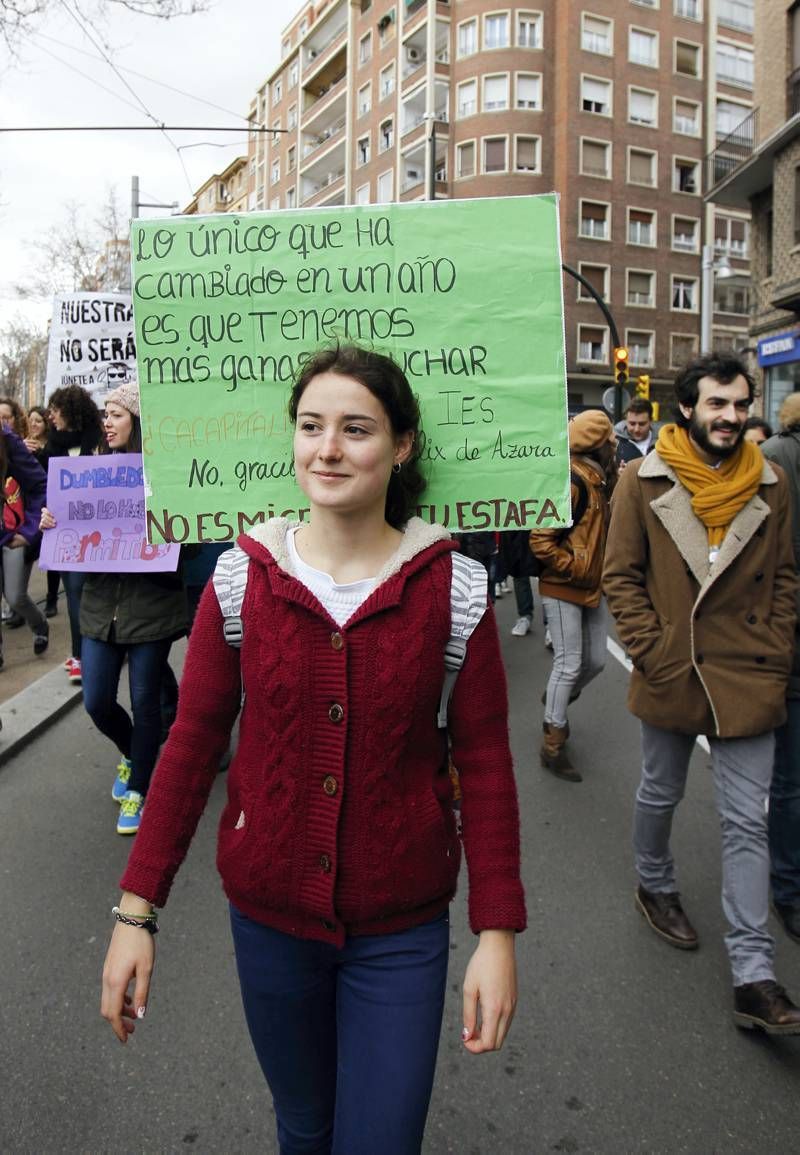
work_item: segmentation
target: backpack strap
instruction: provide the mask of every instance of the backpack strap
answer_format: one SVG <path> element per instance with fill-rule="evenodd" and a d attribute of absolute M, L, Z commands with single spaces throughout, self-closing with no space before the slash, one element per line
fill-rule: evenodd
<path fill-rule="evenodd" d="M 482 564 L 453 551 L 450 595 L 451 613 L 451 633 L 445 648 L 445 672 L 436 724 L 441 729 L 446 729 L 449 704 L 458 674 L 465 660 L 468 640 L 487 609 L 488 589 L 488 576 L 486 568 Z"/>
<path fill-rule="evenodd" d="M 223 625 L 223 635 L 226 642 L 234 648 L 241 648 L 243 637 L 243 627 L 241 612 L 247 583 L 249 564 L 249 557 L 238 545 L 219 556 L 212 578 L 215 591 L 224 620 Z"/>

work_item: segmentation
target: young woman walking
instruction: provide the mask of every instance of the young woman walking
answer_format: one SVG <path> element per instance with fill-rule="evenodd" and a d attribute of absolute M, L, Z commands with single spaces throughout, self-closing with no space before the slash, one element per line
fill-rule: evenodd
<path fill-rule="evenodd" d="M 101 416 L 93 398 L 86 390 L 76 384 L 55 390 L 49 400 L 51 428 L 49 433 L 47 451 L 48 457 L 87 455 L 97 452 L 102 440 Z M 81 655 L 80 604 L 85 575 L 79 572 L 64 571 L 61 575 L 66 595 L 71 637 L 71 653 L 65 664 L 69 680 L 73 683 L 81 683 Z"/>
<path fill-rule="evenodd" d="M 115 743 L 121 756 L 111 794 L 120 805 L 116 828 L 118 834 L 136 834 L 161 739 L 161 695 L 172 642 L 186 633 L 188 621 L 185 591 L 179 573 L 87 573 L 82 590 L 80 612 L 84 706 L 98 729 Z M 142 448 L 138 388 L 127 383 L 106 396 L 104 425 L 105 452 L 140 453 Z M 122 665 L 127 657 L 132 717 L 117 699 Z M 56 524 L 51 513 L 42 511 L 42 529 L 49 530 Z"/>
<path fill-rule="evenodd" d="M 582 781 L 582 775 L 571 763 L 565 749 L 569 731 L 567 709 L 585 686 L 605 668 L 607 616 L 601 589 L 602 570 L 609 517 L 609 502 L 617 477 L 616 438 L 611 421 L 601 410 L 587 410 L 574 417 L 568 424 L 573 511 L 577 511 L 576 522 L 570 531 L 538 531 L 530 535 L 530 548 L 545 566 L 539 577 L 539 589 L 553 646 L 553 666 L 543 700 L 545 706 L 541 765 L 563 779 L 574 782 Z"/>
<path fill-rule="evenodd" d="M 128 869 L 104 973 L 102 1011 L 122 1043 L 144 1013 L 153 963 L 153 906 L 164 902 L 204 806 L 242 701 L 239 743 L 228 774 L 228 801 L 220 825 L 217 863 L 227 892 L 246 1019 L 275 1105 L 280 1149 L 346 1155 L 410 1155 L 420 1150 L 434 1073 L 449 951 L 448 907 L 455 891 L 460 856 L 444 732 L 436 727 L 450 622 L 450 534 L 411 516 L 424 485 L 417 461 L 418 408 L 406 378 L 392 359 L 351 346 L 321 352 L 304 365 L 290 398 L 296 475 L 311 514 L 300 523 L 274 518 L 238 540 L 248 566 L 241 650 L 226 644 L 216 590 L 209 582 L 194 622 L 183 677 L 178 715 L 159 763 Z M 519 868 L 517 801 L 508 743 L 505 680 L 493 612 L 487 607 L 472 636 L 450 705 L 449 728 L 461 780 L 463 836 L 469 870 L 471 926 L 480 937 L 463 985 L 464 1045 L 472 1054 L 499 1049 L 510 1026 L 516 999 L 514 937 L 526 924 Z"/>

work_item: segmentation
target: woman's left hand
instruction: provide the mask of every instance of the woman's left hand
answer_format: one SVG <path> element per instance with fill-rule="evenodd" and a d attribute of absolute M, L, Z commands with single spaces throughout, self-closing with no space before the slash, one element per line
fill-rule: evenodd
<path fill-rule="evenodd" d="M 515 951 L 515 932 L 511 930 L 487 930 L 480 933 L 479 943 L 467 966 L 463 990 L 463 1028 L 462 1037 L 465 1048 L 474 1054 L 499 1050 L 502 1046 L 514 1015 L 517 998 L 517 985 Z M 477 1019 L 480 1009 L 480 1025 Z"/>
<path fill-rule="evenodd" d="M 14 549 L 23 548 L 28 545 L 27 540 L 19 534 L 15 534 L 8 542 L 4 543 L 6 548 Z"/>

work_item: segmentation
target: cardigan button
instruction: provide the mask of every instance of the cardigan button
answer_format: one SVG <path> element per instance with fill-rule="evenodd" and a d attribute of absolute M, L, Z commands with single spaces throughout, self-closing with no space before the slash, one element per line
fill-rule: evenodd
<path fill-rule="evenodd" d="M 344 719 L 344 709 L 339 703 L 333 703 L 329 709 L 328 714 L 331 721 L 338 724 Z"/>
<path fill-rule="evenodd" d="M 333 650 L 338 652 L 342 650 L 344 646 L 344 640 L 339 632 L 335 632 L 331 634 L 330 641 Z"/>
<path fill-rule="evenodd" d="M 326 854 L 322 854 L 319 859 L 319 865 L 324 874 L 330 873 L 332 868 L 332 862 L 330 856 Z"/>
<path fill-rule="evenodd" d="M 756 663 L 761 665 L 765 664 L 766 660 L 767 659 L 763 656 L 757 656 L 755 659 Z"/>
<path fill-rule="evenodd" d="M 701 653 L 696 656 L 696 663 L 701 666 L 704 662 L 704 657 Z"/>
<path fill-rule="evenodd" d="M 330 797 L 332 797 L 337 793 L 338 787 L 338 783 L 335 777 L 331 775 L 327 775 L 324 779 L 322 784 L 324 792 Z"/>
<path fill-rule="evenodd" d="M 764 577 L 764 573 L 760 571 L 758 571 L 755 575 L 754 579 L 757 583 L 758 582 L 762 581 Z"/>
<path fill-rule="evenodd" d="M 747 617 L 748 624 L 755 625 L 757 622 L 757 615 L 752 614 Z"/>

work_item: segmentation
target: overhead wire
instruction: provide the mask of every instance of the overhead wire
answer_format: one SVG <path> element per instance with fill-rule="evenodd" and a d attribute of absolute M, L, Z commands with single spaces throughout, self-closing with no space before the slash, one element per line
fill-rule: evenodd
<path fill-rule="evenodd" d="M 68 61 L 60 57 L 55 53 L 45 47 L 40 45 L 39 50 L 72 71 L 81 76 L 88 81 L 116 98 L 127 106 L 140 112 L 139 106 L 126 98 L 114 90 L 103 84 L 94 77 L 84 72 Z"/>

